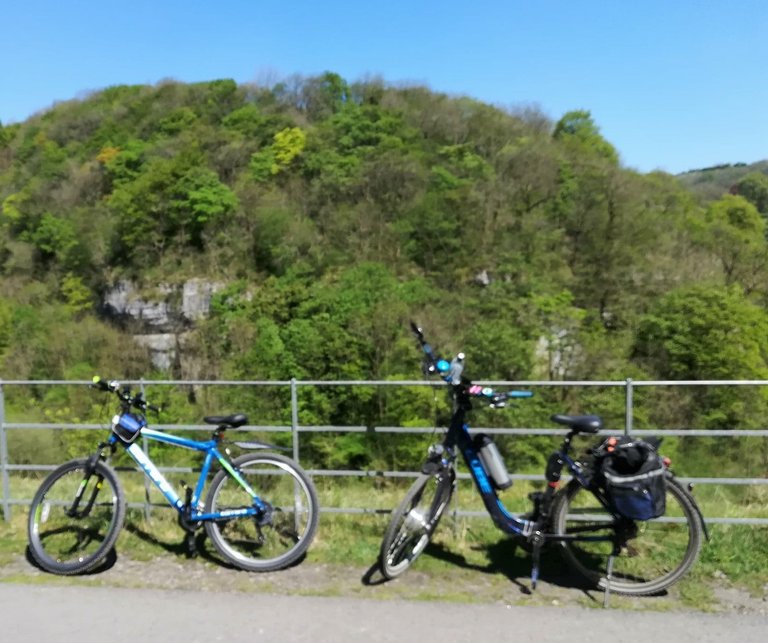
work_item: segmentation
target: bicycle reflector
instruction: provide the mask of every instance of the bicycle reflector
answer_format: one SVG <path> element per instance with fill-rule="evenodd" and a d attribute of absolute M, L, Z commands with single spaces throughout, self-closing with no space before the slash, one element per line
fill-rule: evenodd
<path fill-rule="evenodd" d="M 131 413 L 125 413 L 114 416 L 112 422 L 112 431 L 124 442 L 130 444 L 138 437 L 143 427 L 147 425 L 146 420 L 143 415 Z"/>

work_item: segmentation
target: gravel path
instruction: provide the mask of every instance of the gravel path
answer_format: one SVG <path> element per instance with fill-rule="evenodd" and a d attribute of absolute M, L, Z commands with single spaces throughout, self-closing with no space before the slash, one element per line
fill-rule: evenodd
<path fill-rule="evenodd" d="M 0 584 L 0 620 L 5 641 L 48 640 L 69 643 L 157 641 L 186 643 L 222 641 L 297 642 L 397 642 L 450 641 L 455 642 L 498 641 L 527 638 L 553 642 L 613 643 L 634 638 L 641 633 L 663 632 L 663 640 L 703 643 L 727 640 L 743 643 L 764 643 L 768 617 L 756 615 L 647 612 L 624 613 L 613 610 L 452 603 L 437 601 L 372 600 L 348 597 L 289 596 L 193 590 L 6 584 Z"/>
<path fill-rule="evenodd" d="M 333 596 L 385 600 L 450 601 L 456 603 L 477 603 L 522 606 L 576 607 L 603 608 L 603 593 L 581 585 L 579 580 L 562 567 L 542 569 L 542 577 L 535 592 L 530 591 L 527 567 L 522 578 L 510 577 L 489 567 L 455 564 L 438 573 L 421 571 L 418 565 L 395 581 L 385 582 L 376 568 L 319 563 L 309 560 L 279 572 L 253 573 L 242 571 L 207 556 L 192 559 L 170 553 L 149 560 L 135 560 L 125 555 L 119 555 L 94 572 L 83 576 L 61 577 L 43 572 L 20 554 L 0 564 L 0 583 L 39 584 L 58 586 L 106 587 L 296 595 Z M 708 612 L 768 615 L 768 578 L 760 596 L 732 586 L 725 575 L 709 581 L 709 598 L 703 594 Z M 692 611 L 690 602 L 680 596 L 680 584 L 674 586 L 664 595 L 638 598 L 610 596 L 610 608 L 649 611 Z"/>

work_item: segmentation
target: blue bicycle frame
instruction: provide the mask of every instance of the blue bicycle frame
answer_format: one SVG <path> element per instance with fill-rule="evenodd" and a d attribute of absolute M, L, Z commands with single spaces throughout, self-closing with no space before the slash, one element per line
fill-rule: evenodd
<path fill-rule="evenodd" d="M 460 406 L 455 412 L 444 441 L 445 446 L 450 449 L 455 445 L 461 452 L 475 485 L 492 520 L 505 533 L 527 537 L 532 535 L 541 526 L 538 520 L 532 520 L 520 517 L 509 512 L 502 502 L 481 462 L 470 433 L 469 426 L 464 420 L 467 401 L 459 399 L 456 403 Z M 588 483 L 580 466 L 567 454 L 571 436 L 567 436 L 564 450 L 555 451 L 550 457 L 546 471 L 547 489 L 544 496 L 544 502 L 548 503 L 558 487 L 562 469 L 566 466 L 581 485 L 587 487 Z M 545 538 L 563 540 L 611 540 L 607 537 L 557 536 L 551 534 L 542 534 Z M 463 396 L 464 391 L 456 391 L 457 398 Z"/>
<path fill-rule="evenodd" d="M 531 576 L 532 585 L 535 589 L 538 580 L 540 552 L 545 541 L 615 542 L 613 535 L 555 534 L 548 531 L 549 515 L 555 493 L 559 485 L 562 469 L 566 466 L 583 487 L 588 487 L 588 482 L 583 474 L 581 466 L 567 454 L 573 433 L 567 435 L 562 449 L 552 453 L 547 464 L 545 477 L 547 482 L 546 490 L 541 494 L 532 519 L 520 517 L 509 512 L 499 498 L 493 484 L 483 466 L 465 420 L 466 412 L 471 409 L 470 396 L 473 391 L 476 396 L 502 398 L 489 388 L 478 395 L 477 387 L 471 387 L 465 382 L 457 383 L 449 378 L 444 377 L 453 387 L 454 413 L 443 443 L 446 450 L 452 454 L 454 445 L 460 450 L 484 504 L 495 525 L 505 533 L 525 538 L 531 542 L 533 547 L 533 562 Z M 608 510 L 607 503 L 597 492 L 593 491 L 597 499 Z M 514 392 L 507 397 L 524 397 L 520 392 Z M 600 528 L 591 526 L 592 531 Z"/>
<path fill-rule="evenodd" d="M 201 452 L 205 454 L 199 477 L 188 501 L 182 500 L 174 488 L 136 442 L 127 445 L 121 442 L 119 438 L 112 433 L 107 444 L 114 447 L 118 442 L 124 445 L 126 451 L 152 481 L 170 504 L 180 513 L 189 512 L 184 518 L 193 521 L 211 521 L 229 519 L 242 516 L 259 516 L 266 510 L 266 506 L 254 491 L 218 448 L 219 441 L 215 437 L 205 441 L 198 441 L 143 427 L 141 436 L 160 442 Z M 253 506 L 219 512 L 205 513 L 200 510 L 201 499 L 206 479 L 210 472 L 214 460 L 218 461 L 221 465 L 253 499 Z"/>

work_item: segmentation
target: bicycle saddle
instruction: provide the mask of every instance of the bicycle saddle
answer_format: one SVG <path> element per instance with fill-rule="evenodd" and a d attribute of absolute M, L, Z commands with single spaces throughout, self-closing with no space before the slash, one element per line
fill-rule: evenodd
<path fill-rule="evenodd" d="M 570 427 L 575 433 L 588 433 L 592 434 L 596 433 L 603 428 L 603 421 L 599 416 L 593 415 L 586 415 L 572 416 L 560 414 L 551 415 L 551 420 L 555 422 Z"/>
<path fill-rule="evenodd" d="M 206 423 L 211 424 L 235 428 L 247 424 L 248 420 L 247 415 L 240 413 L 226 416 L 209 416 L 203 418 Z"/>

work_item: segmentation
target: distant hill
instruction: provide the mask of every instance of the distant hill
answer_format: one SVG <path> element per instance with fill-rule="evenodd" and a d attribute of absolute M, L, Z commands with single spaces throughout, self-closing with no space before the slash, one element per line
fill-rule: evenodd
<path fill-rule="evenodd" d="M 768 159 L 751 164 L 741 163 L 719 165 L 707 168 L 695 169 L 676 176 L 682 184 L 701 198 L 706 201 L 718 199 L 725 193 L 729 192 L 734 184 L 747 174 L 758 171 L 768 175 Z"/>

